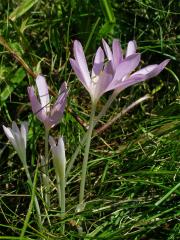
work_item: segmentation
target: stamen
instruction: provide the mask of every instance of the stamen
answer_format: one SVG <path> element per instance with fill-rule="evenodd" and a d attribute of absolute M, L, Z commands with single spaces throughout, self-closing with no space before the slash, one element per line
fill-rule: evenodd
<path fill-rule="evenodd" d="M 95 85 L 98 81 L 99 79 L 99 76 L 95 76 L 93 78 L 92 76 L 92 81 Z"/>

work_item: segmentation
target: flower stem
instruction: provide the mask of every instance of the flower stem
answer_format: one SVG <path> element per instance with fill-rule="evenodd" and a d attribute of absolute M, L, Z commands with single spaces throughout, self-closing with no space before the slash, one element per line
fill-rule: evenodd
<path fill-rule="evenodd" d="M 50 188 L 49 174 L 48 171 L 49 166 L 48 157 L 48 141 L 49 133 L 49 129 L 45 128 L 45 168 L 44 166 L 45 174 L 45 178 L 46 178 L 44 182 L 45 192 L 45 202 L 48 208 L 50 207 L 50 192 L 49 194 Z"/>
<path fill-rule="evenodd" d="M 66 178 L 69 176 L 70 172 L 73 167 L 75 161 L 81 149 L 82 146 L 83 148 L 83 144 L 84 145 L 87 138 L 87 136 L 88 130 L 84 135 L 80 142 L 80 143 L 77 147 L 74 153 L 71 158 L 69 163 L 67 167 L 66 174 Z"/>
<path fill-rule="evenodd" d="M 42 228 L 41 216 L 40 211 L 39 204 L 37 198 L 35 194 L 36 191 L 35 190 L 37 179 L 37 168 L 36 170 L 34 179 L 33 184 L 27 167 L 27 165 L 26 165 L 25 169 L 28 180 L 30 182 L 31 186 L 32 196 L 31 194 L 31 199 L 28 210 L 24 223 L 21 233 L 20 238 L 21 239 L 19 240 L 24 239 L 24 235 L 28 226 L 28 224 L 30 217 L 32 213 L 33 203 L 35 200 L 35 205 L 38 217 L 38 225 L 41 232 L 42 232 L 43 229 Z"/>
<path fill-rule="evenodd" d="M 106 103 L 103 107 L 101 111 L 97 116 L 94 122 L 94 128 L 95 126 L 101 118 L 105 115 L 111 104 L 117 96 L 119 93 L 119 91 L 118 93 L 115 89 L 109 98 Z"/>
<path fill-rule="evenodd" d="M 84 135 L 80 142 L 80 144 L 79 144 L 71 158 L 71 159 L 67 167 L 66 174 L 66 178 L 68 177 L 71 170 L 78 155 L 81 149 L 81 147 L 85 144 L 88 134 L 88 130 Z M 106 113 L 106 112 L 109 108 L 111 104 L 117 96 L 120 93 L 115 90 L 113 92 L 104 106 L 101 111 L 97 116 L 93 124 L 93 128 L 95 127 L 98 122 Z"/>
<path fill-rule="evenodd" d="M 60 181 L 60 185 L 61 197 L 61 218 L 63 219 L 65 215 L 65 184 L 66 186 L 65 181 L 65 176 L 63 176 Z"/>
<path fill-rule="evenodd" d="M 88 161 L 89 153 L 90 146 L 92 133 L 94 126 L 94 120 L 96 108 L 96 104 L 92 105 L 92 109 L 91 112 L 89 128 L 87 134 L 86 144 L 85 149 L 83 162 L 82 171 L 80 187 L 79 202 L 78 211 L 82 211 L 84 207 L 84 198 L 85 182 L 86 178 L 87 166 Z"/>
<path fill-rule="evenodd" d="M 40 230 L 42 227 L 41 215 L 40 208 L 37 197 L 36 196 L 34 191 L 34 198 L 35 206 L 37 214 L 38 223 Z M 28 180 L 31 188 L 32 194 L 33 192 L 34 187 L 33 189 L 33 187 L 34 185 L 31 178 L 28 168 L 26 161 L 27 160 L 23 161 L 24 165 L 23 163 L 27 177 Z"/>
<path fill-rule="evenodd" d="M 66 185 L 65 174 L 64 175 L 60 177 L 57 170 L 55 169 L 56 174 L 57 188 L 58 196 L 59 204 L 61 211 L 61 219 L 63 219 L 65 215 L 65 189 Z M 62 232 L 64 233 L 65 229 L 65 224 L 63 224 L 63 228 Z"/>
<path fill-rule="evenodd" d="M 60 184 L 61 198 L 61 219 L 63 219 L 65 215 L 65 187 L 66 183 L 65 180 L 65 176 L 61 176 L 63 177 L 60 179 Z M 64 233 L 65 229 L 65 224 L 64 222 L 62 226 L 63 228 L 62 232 Z"/>

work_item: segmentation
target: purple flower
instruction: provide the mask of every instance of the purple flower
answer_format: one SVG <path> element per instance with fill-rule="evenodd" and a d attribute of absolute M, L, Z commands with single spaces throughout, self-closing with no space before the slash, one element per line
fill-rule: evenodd
<path fill-rule="evenodd" d="M 125 56 L 124 58 L 119 41 L 120 40 L 114 39 L 112 45 L 112 51 L 107 43 L 103 39 L 104 52 L 100 46 L 95 55 L 95 56 L 91 73 L 89 72 L 87 64 L 81 43 L 75 39 L 73 48 L 75 60 L 71 58 L 70 61 L 72 67 L 77 76 L 89 93 L 91 97 L 92 103 L 96 103 L 102 95 L 106 92 L 114 89 L 119 92 L 130 86 L 156 76 L 165 68 L 169 61 L 168 59 L 159 64 L 150 65 L 136 72 L 132 73 L 139 64 L 140 60 L 140 54 L 135 52 L 137 47 L 135 41 L 130 41 L 128 44 Z M 104 51 L 105 52 L 108 62 L 105 61 Z"/>
<path fill-rule="evenodd" d="M 44 77 L 40 75 L 38 75 L 36 79 L 36 83 L 38 91 L 40 102 L 38 99 L 35 94 L 34 88 L 33 86 L 29 87 L 28 88 L 28 93 L 32 108 L 33 113 L 35 114 L 40 121 L 44 123 L 45 128 L 49 129 L 56 125 L 57 125 L 61 118 L 62 118 L 65 107 L 67 95 L 67 92 L 66 83 L 63 83 L 60 89 L 60 94 L 57 100 L 51 109 L 50 104 L 50 99 L 49 95 L 48 86 Z"/>
<path fill-rule="evenodd" d="M 129 42 L 127 48 L 125 56 L 123 59 L 123 55 L 121 47 L 118 39 L 114 39 L 112 45 L 112 51 L 109 46 L 104 39 L 103 42 L 104 51 L 105 51 L 107 58 L 111 64 L 111 70 L 115 75 L 114 81 L 117 81 L 119 85 L 117 88 L 117 92 L 120 92 L 126 88 L 137 83 L 141 82 L 154 77 L 156 76 L 163 70 L 170 60 L 168 59 L 164 61 L 159 64 L 149 65 L 146 67 L 132 74 L 130 73 L 121 78 L 121 73 L 120 75 L 121 69 L 121 65 L 125 58 L 127 61 L 129 57 L 134 55 L 136 52 L 137 47 L 136 42 L 135 40 Z"/>
<path fill-rule="evenodd" d="M 140 54 L 135 53 L 135 54 L 130 55 L 119 63 L 116 62 L 120 61 L 115 58 L 121 59 L 121 55 L 119 51 L 118 55 L 114 53 L 114 62 L 113 64 L 116 65 L 115 73 L 112 68 L 112 59 L 106 63 L 104 57 L 104 52 L 100 46 L 95 55 L 95 56 L 91 73 L 89 72 L 87 64 L 81 43 L 75 39 L 74 44 L 74 55 L 75 59 L 70 59 L 71 65 L 77 76 L 80 80 L 89 93 L 91 97 L 92 103 L 96 103 L 102 95 L 106 92 L 117 88 L 121 84 L 120 81 L 124 77 L 131 73 L 138 65 L 140 60 Z"/>

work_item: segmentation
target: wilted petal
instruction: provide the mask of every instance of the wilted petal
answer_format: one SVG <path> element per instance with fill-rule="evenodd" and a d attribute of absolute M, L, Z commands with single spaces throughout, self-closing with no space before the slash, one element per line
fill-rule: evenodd
<path fill-rule="evenodd" d="M 103 68 L 104 62 L 104 53 L 101 47 L 99 47 L 96 53 L 93 66 L 92 73 L 92 77 L 94 77 L 94 76 L 99 74 Z"/>
<path fill-rule="evenodd" d="M 88 86 L 92 83 L 91 82 L 89 71 L 87 65 L 87 64 L 84 53 L 81 43 L 79 41 L 75 40 L 74 43 L 74 53 L 75 59 L 78 65 L 79 70 L 81 71 L 81 75 L 83 76 L 84 81 L 86 81 L 86 85 Z"/>
<path fill-rule="evenodd" d="M 36 115 L 39 120 L 43 122 L 45 121 L 47 116 L 46 115 L 44 108 L 42 108 L 42 107 L 36 96 L 34 92 L 34 88 L 32 87 L 28 87 L 28 93 L 31 104 L 32 110 L 35 115 Z"/>
<path fill-rule="evenodd" d="M 118 39 L 114 39 L 112 45 L 113 57 L 113 61 L 114 69 L 118 68 L 117 67 L 123 59 L 122 49 L 121 48 L 120 43 Z"/>
<path fill-rule="evenodd" d="M 40 75 L 38 75 L 36 79 L 36 83 L 38 90 L 38 92 L 41 104 L 41 107 L 44 108 L 46 113 L 49 112 L 50 108 L 49 103 L 50 102 L 49 95 L 48 86 L 44 77 Z"/>
<path fill-rule="evenodd" d="M 135 40 L 128 42 L 128 44 L 126 52 L 126 57 L 130 56 L 131 55 L 136 53 L 137 45 Z"/>

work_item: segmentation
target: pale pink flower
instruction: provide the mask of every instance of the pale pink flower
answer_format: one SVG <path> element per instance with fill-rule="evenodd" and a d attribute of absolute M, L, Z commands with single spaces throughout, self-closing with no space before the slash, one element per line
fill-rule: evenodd
<path fill-rule="evenodd" d="M 36 79 L 36 83 L 39 97 L 39 101 L 35 93 L 34 88 L 33 86 L 29 87 L 28 88 L 28 93 L 33 112 L 37 117 L 40 121 L 44 123 L 45 128 L 49 129 L 53 127 L 58 124 L 63 115 L 63 114 L 65 107 L 67 95 L 67 89 L 65 81 L 60 88 L 60 93 L 57 99 L 57 100 L 51 108 L 50 103 L 50 98 L 48 88 L 48 86 L 44 77 L 40 75 L 38 75 Z"/>
<path fill-rule="evenodd" d="M 7 137 L 13 146 L 17 153 L 19 157 L 23 163 L 26 162 L 26 153 L 27 139 L 28 127 L 28 123 L 26 122 L 22 122 L 21 125 L 20 130 L 18 127 L 16 123 L 17 122 L 12 122 L 12 128 L 6 127 L 3 124 L 3 129 Z"/>
<path fill-rule="evenodd" d="M 106 42 L 105 40 L 102 40 L 104 49 L 106 56 L 110 63 L 112 74 L 116 74 L 116 75 L 118 79 L 119 85 L 116 90 L 120 92 L 126 88 L 137 83 L 141 82 L 154 77 L 156 76 L 163 70 L 170 60 L 169 59 L 165 60 L 159 64 L 157 64 L 149 65 L 133 73 L 130 72 L 130 73 L 126 75 L 122 78 L 119 72 L 121 70 L 119 67 L 124 60 L 127 59 L 135 54 L 137 49 L 137 45 L 135 40 L 129 42 L 126 50 L 125 57 L 123 57 L 123 54 L 120 43 L 118 39 L 114 39 L 112 45 L 112 50 Z"/>
<path fill-rule="evenodd" d="M 89 93 L 91 97 L 92 103 L 96 103 L 103 94 L 108 91 L 115 89 L 121 85 L 120 80 L 125 76 L 130 73 L 138 66 L 140 59 L 140 54 L 136 53 L 129 56 L 125 59 L 121 61 L 121 63 L 116 67 L 115 74 L 112 70 L 112 65 L 111 60 L 105 64 L 104 52 L 100 46 L 95 55 L 95 56 L 91 73 L 89 72 L 87 64 L 81 43 L 75 39 L 74 44 L 74 55 L 75 59 L 70 59 L 71 65 L 77 76 Z"/>
<path fill-rule="evenodd" d="M 130 86 L 156 76 L 164 69 L 167 64 L 168 64 L 169 60 L 166 60 L 159 64 L 150 65 L 136 72 L 133 72 L 139 64 L 140 60 L 140 54 L 135 52 L 137 48 L 135 40 L 129 42 L 124 58 L 122 50 L 118 39 L 113 39 L 112 50 L 107 43 L 103 39 L 103 43 L 104 51 L 100 46 L 95 55 L 95 56 L 91 73 L 89 72 L 86 60 L 82 46 L 80 42 L 76 40 L 74 42 L 73 53 L 74 51 L 74 59 L 71 58 L 70 61 L 72 67 L 77 76 L 89 93 L 91 97 L 92 103 L 96 103 L 102 95 L 106 92 L 114 89 L 119 92 Z M 104 50 L 108 61 L 108 62 L 105 61 Z"/>

